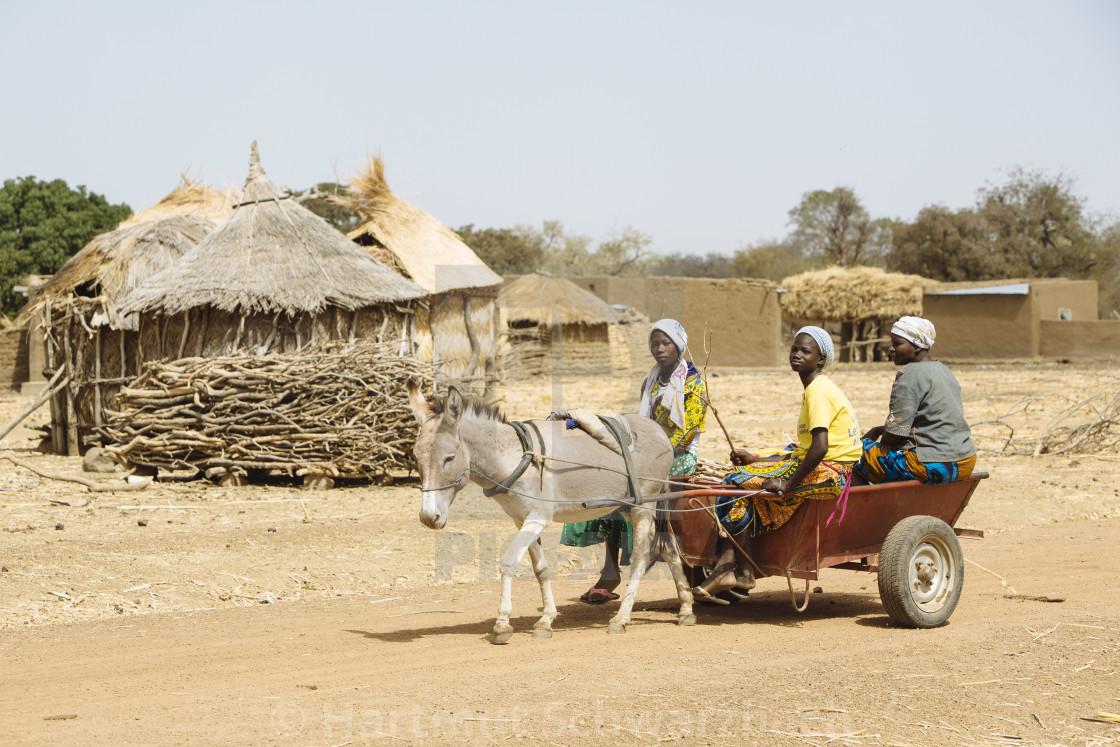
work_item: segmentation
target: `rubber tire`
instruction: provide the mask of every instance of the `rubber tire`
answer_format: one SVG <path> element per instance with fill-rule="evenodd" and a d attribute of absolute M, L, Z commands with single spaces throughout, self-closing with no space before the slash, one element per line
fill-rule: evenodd
<path fill-rule="evenodd" d="M 685 577 L 691 588 L 697 586 L 704 582 L 710 574 L 712 568 L 707 566 L 703 567 L 693 567 L 685 564 Z M 747 600 L 749 594 L 745 591 L 728 590 L 715 594 L 717 598 L 727 601 L 731 606 Z M 697 598 L 696 602 L 708 605 L 713 604 Z"/>
<path fill-rule="evenodd" d="M 964 577 L 964 560 L 959 541 L 953 529 L 943 521 L 931 516 L 911 516 L 900 521 L 891 529 L 883 543 L 879 557 L 878 586 L 880 598 L 890 618 L 899 625 L 915 628 L 931 628 L 944 624 L 953 612 L 960 598 Z M 936 572 L 934 578 L 922 580 L 916 575 L 921 562 L 928 562 Z"/>

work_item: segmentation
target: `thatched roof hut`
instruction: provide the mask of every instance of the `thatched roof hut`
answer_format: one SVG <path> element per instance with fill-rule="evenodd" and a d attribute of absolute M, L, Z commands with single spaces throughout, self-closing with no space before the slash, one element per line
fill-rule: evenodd
<path fill-rule="evenodd" d="M 234 203 L 238 201 L 238 196 L 233 190 L 217 190 L 198 181 L 193 181 L 181 173 L 179 185 L 158 203 L 131 216 L 120 224 L 120 228 L 136 225 L 140 223 L 174 217 L 189 216 L 199 217 L 216 224 L 225 218 L 231 211 Z"/>
<path fill-rule="evenodd" d="M 189 180 L 182 175 L 180 184 L 157 204 L 129 217 L 114 230 L 97 236 L 71 258 L 45 283 L 37 289 L 32 299 L 21 311 L 21 320 L 28 321 L 45 308 L 67 305 L 82 299 L 96 306 L 86 319 L 93 328 L 105 324 L 118 329 L 135 329 L 135 320 L 120 314 L 120 306 L 128 295 L 150 277 L 169 266 L 198 244 L 231 209 L 232 195 Z"/>
<path fill-rule="evenodd" d="M 62 377 L 52 400 L 52 440 L 56 451 L 78 452 L 78 421 L 99 426 L 104 405 L 139 363 L 138 318 L 123 311 L 123 304 L 131 292 L 194 248 L 215 227 L 210 218 L 219 219 L 230 209 L 231 195 L 185 179 L 157 205 L 132 216 L 113 231 L 96 236 L 47 281 L 38 287 L 20 317 L 29 323 L 29 356 L 40 362 L 31 373 L 33 380 L 42 381 L 41 368 Z"/>
<path fill-rule="evenodd" d="M 508 343 L 503 354 L 502 370 L 512 377 L 527 377 L 545 374 L 578 373 L 608 373 L 629 368 L 631 362 L 626 343 L 617 326 L 612 323 L 617 314 L 599 297 L 564 278 L 528 273 L 509 282 L 499 291 L 498 302 Z"/>
<path fill-rule="evenodd" d="M 556 323 L 594 325 L 609 323 L 611 310 L 608 304 L 595 295 L 564 278 L 538 274 L 527 274 L 512 280 L 502 288 L 499 294 L 499 303 L 507 324 L 551 325 Z"/>
<path fill-rule="evenodd" d="M 406 276 L 433 294 L 462 289 L 495 288 L 503 279 L 491 270 L 450 228 L 423 210 L 395 196 L 384 177 L 384 165 L 381 157 L 373 156 L 361 173 L 350 179 L 350 190 L 336 200 L 358 214 L 361 224 L 349 234 L 350 238 L 396 264 Z"/>
<path fill-rule="evenodd" d="M 486 396 L 495 382 L 496 355 L 500 333 L 495 300 L 501 279 L 446 225 L 420 208 L 396 196 L 386 182 L 382 158 L 373 156 L 360 174 L 351 179 L 349 191 L 333 199 L 357 214 L 361 224 L 347 235 L 376 257 L 425 289 L 429 296 L 425 307 L 419 309 L 416 318 L 416 339 L 418 356 L 437 364 L 441 377 L 472 384 Z"/>
<path fill-rule="evenodd" d="M 331 306 L 353 312 L 364 307 L 425 297 L 426 291 L 372 258 L 323 220 L 277 189 L 262 170 L 255 140 L 242 198 L 231 214 L 193 250 L 132 294 L 125 305 L 129 311 L 173 315 L 204 306 L 235 314 L 316 314 Z"/>
<path fill-rule="evenodd" d="M 858 266 L 849 268 L 835 267 L 802 273 L 782 280 L 781 286 L 787 291 L 782 295 L 781 304 L 784 316 L 795 319 L 840 322 L 852 322 L 870 319 L 895 318 L 906 315 L 920 315 L 922 311 L 922 287 L 930 281 L 920 276 L 886 272 L 879 268 Z"/>
<path fill-rule="evenodd" d="M 85 296 L 100 307 L 88 318 L 91 327 L 107 324 L 116 329 L 135 329 L 135 317 L 129 318 L 120 313 L 120 307 L 127 296 L 143 282 L 172 264 L 198 244 L 213 229 L 214 224 L 200 217 L 185 215 L 138 223 L 99 235 L 77 253 L 46 283 L 38 289 L 34 299 L 21 311 L 21 318 L 28 319 L 42 308 L 65 302 L 72 297 Z"/>
<path fill-rule="evenodd" d="M 206 198 L 193 184 L 145 213 L 156 218 L 120 228 L 94 242 L 59 273 L 59 287 L 81 290 L 96 276 L 100 297 L 111 298 L 113 313 L 103 312 L 109 323 L 96 328 L 100 306 L 63 299 L 51 306 L 57 313 L 47 331 L 47 369 L 65 368 L 65 390 L 52 405 L 52 438 L 55 450 L 76 454 L 82 445 L 100 440 L 106 410 L 114 410 L 121 385 L 138 375 L 147 361 L 230 355 L 246 349 L 258 354 L 290 352 L 331 340 L 374 339 L 395 344 L 402 353 L 412 352 L 412 300 L 424 297 L 426 291 L 379 263 L 314 214 L 279 192 L 262 171 L 254 142 L 244 194 L 217 226 L 198 216 L 174 214 L 188 209 L 186 196 Z M 213 216 L 223 203 L 221 199 L 200 199 L 200 210 Z"/>
<path fill-rule="evenodd" d="M 781 297 L 782 314 L 786 320 L 825 325 L 830 322 L 839 324 L 841 349 L 841 360 L 855 360 L 876 357 L 875 350 L 865 350 L 867 356 L 862 355 L 859 346 L 868 349 L 882 342 L 886 336 L 882 328 L 903 315 L 922 315 L 923 286 L 931 282 L 921 276 L 887 272 L 879 268 L 858 266 L 846 268 L 835 266 L 826 269 L 802 273 L 785 279 L 781 284 L 785 292 Z"/>

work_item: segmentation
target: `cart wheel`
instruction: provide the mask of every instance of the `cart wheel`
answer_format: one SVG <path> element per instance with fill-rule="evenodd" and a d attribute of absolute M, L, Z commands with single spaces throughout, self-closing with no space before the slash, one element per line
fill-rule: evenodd
<path fill-rule="evenodd" d="M 694 587 L 699 585 L 705 581 L 711 573 L 715 564 L 700 567 L 685 566 L 685 576 L 690 586 Z M 717 593 L 716 597 L 725 601 L 732 605 L 748 599 L 748 592 L 744 590 L 736 590 L 732 589 Z M 698 602 L 705 603 L 702 599 L 697 599 Z M 710 602 L 705 602 L 708 604 L 713 604 Z"/>
<path fill-rule="evenodd" d="M 891 529 L 883 543 L 879 558 L 878 585 L 881 600 L 891 619 L 905 627 L 930 628 L 943 624 L 955 610 L 963 585 L 963 556 L 957 536 L 945 522 L 932 516 L 911 516 L 899 522 Z"/>

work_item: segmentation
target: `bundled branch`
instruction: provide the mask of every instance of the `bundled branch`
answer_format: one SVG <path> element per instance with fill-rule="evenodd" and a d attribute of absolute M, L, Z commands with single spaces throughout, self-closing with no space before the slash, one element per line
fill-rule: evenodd
<path fill-rule="evenodd" d="M 1077 400 L 1065 400 L 1057 413 L 1045 421 L 1045 412 L 1053 411 L 1054 401 L 1038 397 L 1026 398 L 1015 403 L 997 418 L 973 423 L 973 439 L 979 450 L 997 454 L 1036 456 L 1069 453 L 1102 453 L 1120 451 L 1120 375 L 1102 375 L 1100 384 L 1091 388 L 1077 390 Z M 1026 417 L 1032 422 L 1044 422 L 1036 434 L 1024 433 L 1025 426 L 1016 430 L 1015 421 Z"/>
<path fill-rule="evenodd" d="M 394 468 L 408 468 L 418 429 L 404 390 L 410 378 L 430 391 L 433 382 L 430 364 L 401 356 L 396 343 L 363 342 L 349 345 L 331 344 L 303 354 L 184 359 L 146 364 L 144 372 L 119 392 L 119 411 L 109 411 L 106 425 L 99 430 L 112 441 L 105 454 L 125 465 L 151 467 L 170 472 L 280 470 L 297 475 L 324 475 L 332 477 L 374 477 Z"/>
<path fill-rule="evenodd" d="M 718 484 L 729 474 L 735 470 L 734 466 L 726 465 L 702 457 L 697 459 L 697 466 L 694 475 L 694 482 L 709 482 Z"/>

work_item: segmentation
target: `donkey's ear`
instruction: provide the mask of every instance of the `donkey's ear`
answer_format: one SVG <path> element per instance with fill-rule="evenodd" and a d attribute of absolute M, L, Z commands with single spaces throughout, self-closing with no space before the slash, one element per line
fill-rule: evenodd
<path fill-rule="evenodd" d="M 453 386 L 449 388 L 446 401 L 442 424 L 452 428 L 457 426 L 463 414 L 466 404 L 464 398 L 457 388 Z"/>
<path fill-rule="evenodd" d="M 423 394 L 414 381 L 409 380 L 408 385 L 408 392 L 409 404 L 419 424 L 423 425 L 426 420 L 433 414 Z"/>

